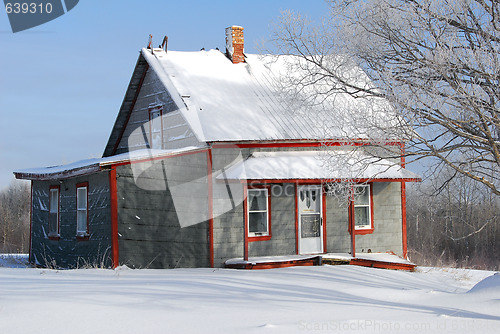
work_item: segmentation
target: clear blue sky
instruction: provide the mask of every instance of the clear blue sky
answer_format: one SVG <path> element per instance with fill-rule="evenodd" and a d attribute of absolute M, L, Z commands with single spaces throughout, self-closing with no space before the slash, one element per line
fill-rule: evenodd
<path fill-rule="evenodd" d="M 12 171 L 26 168 L 58 165 L 88 158 L 101 156 L 113 125 L 140 50 L 146 46 L 149 34 L 153 35 L 154 46 L 160 44 L 164 35 L 169 35 L 169 50 L 194 51 L 219 47 L 222 51 L 225 46 L 224 29 L 232 24 L 245 27 L 245 52 L 258 53 L 258 43 L 269 38 L 271 22 L 279 17 L 281 10 L 289 9 L 307 14 L 312 19 L 319 18 L 328 9 L 323 0 L 254 0 L 250 1 L 154 0 L 81 0 L 75 8 L 59 18 L 40 26 L 13 35 L 4 7 L 0 9 L 0 189 L 6 187 L 13 178 Z"/>

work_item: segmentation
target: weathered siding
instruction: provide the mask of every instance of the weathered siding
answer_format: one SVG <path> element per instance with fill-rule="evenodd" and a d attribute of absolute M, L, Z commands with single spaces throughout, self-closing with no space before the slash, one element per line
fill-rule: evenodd
<path fill-rule="evenodd" d="M 117 167 L 118 228 L 119 238 L 119 264 L 137 268 L 209 267 L 208 215 L 207 152 L 202 152 L 149 162 L 136 163 Z"/>
<path fill-rule="evenodd" d="M 357 253 L 370 252 L 383 252 L 392 251 L 399 255 L 402 255 L 402 223 L 401 200 L 401 190 L 400 183 L 396 182 L 373 182 L 373 201 L 374 229 L 373 233 L 364 235 L 356 235 L 355 243 Z M 337 199 L 333 197 L 327 197 L 327 252 L 350 252 L 350 245 L 351 239 L 348 229 L 348 208 L 339 205 Z"/>
<path fill-rule="evenodd" d="M 62 180 L 46 181 L 33 181 L 32 204 L 32 246 L 31 261 L 38 265 L 71 268 L 90 266 L 111 266 L 110 256 L 111 248 L 109 177 L 107 172 L 101 172 L 95 174 Z M 77 240 L 76 231 L 76 184 L 88 181 L 88 200 L 89 236 L 88 240 Z M 49 188 L 53 185 L 60 186 L 60 240 L 50 240 L 48 236 L 49 202 Z"/>
<path fill-rule="evenodd" d="M 180 148 L 190 146 L 200 145 L 189 126 L 184 119 L 170 95 L 158 77 L 150 67 L 147 71 L 141 88 L 129 119 L 117 149 L 117 154 L 140 149 L 148 148 L 148 143 L 150 139 L 150 124 L 149 107 L 152 105 L 163 105 L 163 149 Z"/>
<path fill-rule="evenodd" d="M 348 209 L 346 205 L 340 205 L 339 201 L 333 196 L 327 196 L 326 201 L 326 220 L 327 248 L 327 252 L 336 253 L 345 253 L 350 252 L 350 235 L 348 231 Z"/>
<path fill-rule="evenodd" d="M 270 190 L 271 200 L 271 226 L 272 238 L 269 240 L 257 241 L 249 243 L 249 256 L 269 256 L 290 255 L 296 253 L 295 208 L 295 188 L 293 184 L 284 184 L 283 186 L 279 185 L 273 185 Z"/>
<path fill-rule="evenodd" d="M 399 255 L 402 255 L 402 223 L 401 200 L 401 184 L 398 182 L 373 182 L 373 189 L 374 225 L 374 232 L 371 234 L 356 236 L 356 252 L 366 252 L 370 249 L 373 252 L 383 252 L 392 251 Z"/>
<path fill-rule="evenodd" d="M 212 157 L 213 163 L 212 167 L 214 175 L 212 180 L 214 216 L 213 222 L 214 248 L 214 267 L 223 267 L 225 261 L 231 258 L 242 258 L 244 250 L 244 231 L 243 186 L 238 182 L 234 183 L 221 181 L 216 179 L 223 169 L 228 167 L 236 159 L 246 158 L 248 155 L 248 150 L 241 150 L 236 147 L 232 148 L 218 149 L 212 149 Z"/>

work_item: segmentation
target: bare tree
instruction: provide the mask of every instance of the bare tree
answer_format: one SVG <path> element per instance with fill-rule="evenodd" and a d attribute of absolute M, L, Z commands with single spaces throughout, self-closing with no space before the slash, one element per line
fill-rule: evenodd
<path fill-rule="evenodd" d="M 442 172 L 417 187 L 410 187 L 407 196 L 409 203 L 407 214 L 408 224 L 408 253 L 411 259 L 417 263 L 425 265 L 439 266 L 446 265 L 468 267 L 472 266 L 483 269 L 498 270 L 498 260 L 497 255 L 500 250 L 500 217 L 498 213 L 500 209 L 500 198 L 492 193 L 487 191 L 486 186 L 463 175 L 458 175 L 450 179 L 450 174 L 455 174 L 454 170 L 446 167 Z M 446 187 L 441 186 L 446 181 Z"/>
<path fill-rule="evenodd" d="M 10 186 L 0 192 L 0 252 L 24 253 L 28 251 L 30 225 L 30 191 L 28 183 L 21 181 L 13 181 Z"/>
<path fill-rule="evenodd" d="M 438 166 L 445 166 L 454 171 L 451 176 L 462 175 L 484 185 L 495 195 L 500 195 L 500 57 L 500 6 L 496 0 L 457 0 L 453 1 L 417 0 L 330 0 L 330 15 L 315 25 L 299 14 L 284 12 L 274 32 L 274 45 L 279 53 L 299 55 L 303 60 L 300 66 L 304 76 L 295 75 L 290 85 L 296 93 L 312 96 L 309 101 L 315 104 L 320 96 L 332 96 L 340 92 L 370 102 L 384 99 L 394 106 L 399 116 L 386 123 L 372 123 L 371 128 L 395 134 L 384 138 L 404 138 L 410 140 L 404 155 L 416 157 L 432 157 Z M 310 92 L 311 83 L 320 83 L 321 91 Z M 372 111 L 377 112 L 380 103 L 372 103 Z M 368 128 L 360 131 L 372 134 L 377 132 Z M 410 124 L 413 131 L 403 128 L 401 124 Z M 372 82 L 361 79 L 366 74 Z M 365 72 L 353 71 L 357 66 Z"/>

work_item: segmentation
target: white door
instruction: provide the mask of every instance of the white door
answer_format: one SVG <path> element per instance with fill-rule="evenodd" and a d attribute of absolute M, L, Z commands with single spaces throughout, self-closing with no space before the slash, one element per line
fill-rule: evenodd
<path fill-rule="evenodd" d="M 298 230 L 299 236 L 299 254 L 308 254 L 323 253 L 323 228 L 322 205 L 322 186 L 312 185 L 307 186 L 298 186 L 298 204 L 299 226 Z"/>

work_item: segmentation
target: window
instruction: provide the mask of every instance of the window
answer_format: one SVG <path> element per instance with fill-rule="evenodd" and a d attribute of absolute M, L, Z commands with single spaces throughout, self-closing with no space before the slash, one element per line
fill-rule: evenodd
<path fill-rule="evenodd" d="M 354 224 L 356 230 L 366 230 L 373 229 L 372 221 L 371 202 L 371 190 L 369 185 L 359 185 L 354 187 L 354 216 L 355 221 Z"/>
<path fill-rule="evenodd" d="M 256 237 L 265 236 L 270 237 L 269 203 L 268 188 L 260 188 L 258 189 L 248 189 L 247 197 L 248 225 L 248 233 L 249 237 Z"/>
<path fill-rule="evenodd" d="M 60 191 L 60 186 L 50 186 L 49 191 L 49 227 L 48 234 L 49 238 L 58 238 L 60 231 L 59 217 L 60 197 L 59 195 Z"/>
<path fill-rule="evenodd" d="M 88 235 L 88 183 L 83 183 L 81 184 L 77 184 L 77 236 L 83 237 Z"/>
<path fill-rule="evenodd" d="M 148 109 L 149 110 L 150 126 L 150 131 L 151 135 L 150 142 L 150 149 L 162 149 L 163 135 L 163 125 L 162 123 L 163 105 L 151 104 Z"/>

